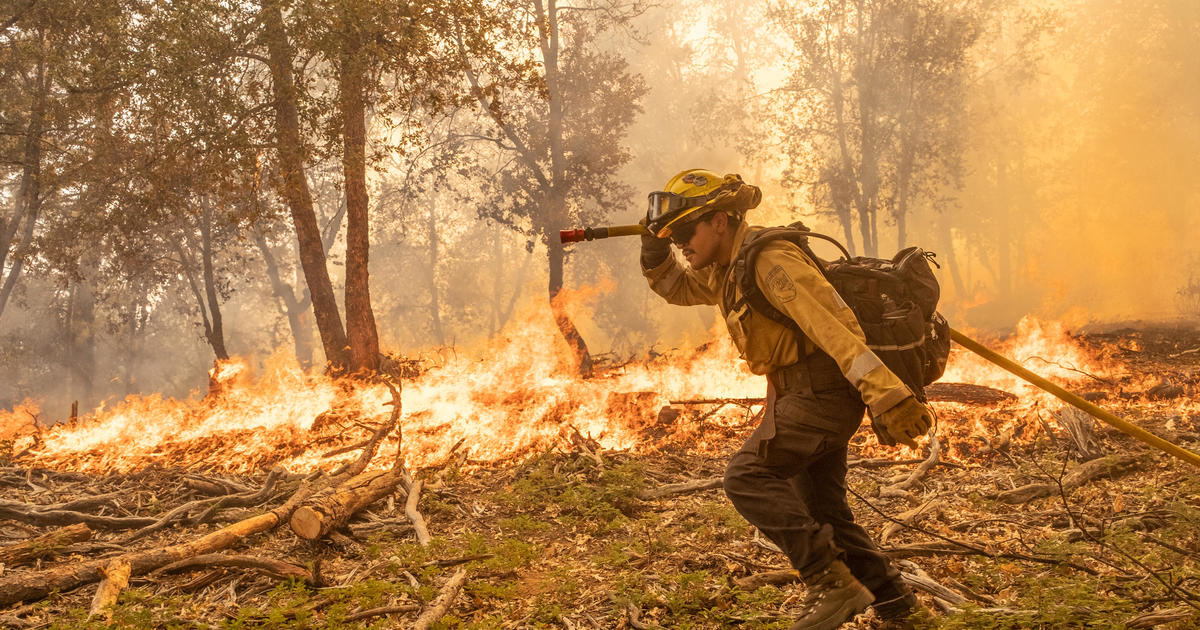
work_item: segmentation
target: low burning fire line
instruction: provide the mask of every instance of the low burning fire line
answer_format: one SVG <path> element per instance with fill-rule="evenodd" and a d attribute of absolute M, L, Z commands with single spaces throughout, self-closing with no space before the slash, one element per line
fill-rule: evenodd
<path fill-rule="evenodd" d="M 956 330 L 951 328 L 951 339 L 987 360 L 1023 379 L 1062 400 L 1144 443 L 1174 456 L 1195 466 L 1200 467 L 1200 455 L 1183 448 L 1114 415 L 1027 369 Z"/>

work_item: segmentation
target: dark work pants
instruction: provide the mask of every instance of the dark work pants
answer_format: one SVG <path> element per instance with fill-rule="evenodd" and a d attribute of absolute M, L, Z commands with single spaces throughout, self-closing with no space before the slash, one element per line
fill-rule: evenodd
<path fill-rule="evenodd" d="M 908 590 L 901 581 L 898 572 L 872 542 L 867 532 L 855 522 L 846 495 L 847 443 L 862 421 L 865 407 L 858 392 L 850 385 L 831 358 L 819 351 L 796 365 L 776 372 L 769 377 L 768 407 L 762 423 L 729 462 L 724 479 L 724 490 L 739 513 L 784 551 L 793 565 L 806 580 L 823 570 L 835 557 L 844 561 L 855 577 L 874 594 L 880 603 L 899 597 Z"/>

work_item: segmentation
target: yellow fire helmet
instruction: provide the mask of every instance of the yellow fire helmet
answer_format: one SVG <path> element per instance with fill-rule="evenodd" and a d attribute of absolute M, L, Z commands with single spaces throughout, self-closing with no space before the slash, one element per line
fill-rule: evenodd
<path fill-rule="evenodd" d="M 669 180 L 663 190 L 649 193 L 649 206 L 646 217 L 646 224 L 650 231 L 660 238 L 669 238 L 673 226 L 689 223 L 713 211 L 720 210 L 743 212 L 758 205 L 761 199 L 761 191 L 756 187 L 745 184 L 739 175 L 731 174 L 723 177 L 710 170 L 702 169 L 688 169 L 677 174 Z"/>

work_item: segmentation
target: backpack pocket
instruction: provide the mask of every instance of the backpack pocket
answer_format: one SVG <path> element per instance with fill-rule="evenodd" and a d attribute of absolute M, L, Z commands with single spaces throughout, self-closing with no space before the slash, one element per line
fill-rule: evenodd
<path fill-rule="evenodd" d="M 911 302 L 907 302 L 902 306 L 887 313 L 877 322 L 860 322 L 869 347 L 891 371 L 897 375 L 923 403 L 925 398 L 923 388 L 926 383 L 925 372 L 927 359 L 928 323 L 920 307 Z"/>

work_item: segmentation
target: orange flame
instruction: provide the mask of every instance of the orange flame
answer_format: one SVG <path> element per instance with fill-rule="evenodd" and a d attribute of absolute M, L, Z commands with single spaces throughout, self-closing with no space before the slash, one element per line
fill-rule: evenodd
<path fill-rule="evenodd" d="M 575 433 L 595 439 L 603 448 L 642 451 L 656 447 L 645 436 L 671 399 L 752 398 L 764 395 L 764 380 L 739 367 L 738 353 L 723 330 L 712 330 L 714 342 L 695 350 L 626 365 L 585 380 L 576 374 L 571 352 L 558 333 L 548 305 L 542 303 L 527 309 L 500 335 L 472 351 L 461 351 L 402 385 L 403 456 L 410 466 L 421 467 L 444 461 L 456 447 L 476 462 L 498 461 L 558 445 Z M 329 459 L 322 454 L 360 441 L 390 414 L 390 394 L 383 385 L 333 379 L 301 370 L 292 359 L 280 354 L 266 361 L 261 378 L 255 378 L 247 361 L 235 360 L 213 366 L 208 396 L 177 400 L 154 395 L 130 397 L 110 408 L 100 407 L 83 419 L 44 430 L 30 453 L 35 465 L 90 471 L 130 470 L 155 464 L 223 471 L 246 471 L 281 463 L 293 471 L 331 466 L 355 455 L 354 450 Z M 1121 368 L 1106 364 L 1068 335 L 1063 325 L 1027 318 L 1021 322 L 1016 336 L 996 349 L 1046 375 L 1069 383 L 1091 378 L 1111 378 Z M 1023 399 L 1005 416 L 1012 419 L 1049 399 L 1021 380 L 956 347 L 944 380 L 981 384 L 1012 392 Z M 995 422 L 954 403 L 937 403 L 944 422 L 957 423 L 973 434 L 997 434 Z M 727 407 L 704 421 L 728 426 L 745 420 L 746 411 Z M 0 414 L 0 429 L 24 422 L 37 411 L 28 406 Z M 695 429 L 688 435 L 696 449 L 724 438 Z M 395 440 L 384 443 L 379 461 L 389 461 L 397 446 Z M 872 446 L 866 450 L 882 456 L 910 456 Z M 598 295 L 591 291 L 570 296 L 575 303 Z"/>
<path fill-rule="evenodd" d="M 1102 361 L 1072 337 L 1063 322 L 1047 322 L 1027 315 L 1018 323 L 1016 335 L 1003 343 L 994 345 L 993 349 L 1045 377 L 1068 384 L 1091 380 L 1107 381 L 1123 373 L 1125 368 Z M 955 344 L 946 372 L 941 380 L 945 382 L 961 382 L 987 386 L 1011 392 L 1023 398 L 1033 397 L 1042 400 L 1051 400 L 1051 396 L 1027 382 Z"/>
<path fill-rule="evenodd" d="M 764 379 L 734 368 L 738 353 L 724 334 L 715 335 L 720 341 L 673 359 L 631 364 L 590 379 L 577 377 L 570 350 L 559 335 L 545 303 L 529 308 L 501 334 L 473 352 L 465 353 L 402 384 L 403 449 L 407 463 L 418 467 L 444 460 L 459 442 L 473 460 L 493 461 L 556 445 L 573 431 L 598 441 L 606 449 L 638 449 L 640 429 L 656 422 L 659 409 L 675 398 L 762 396 Z M 283 355 L 267 360 L 263 378 L 253 379 L 247 362 L 239 360 L 216 364 L 210 374 L 209 396 L 184 400 L 166 399 L 156 395 L 130 397 L 111 408 L 100 407 L 86 419 L 53 427 L 33 454 L 39 465 L 88 470 L 128 470 L 156 463 L 228 471 L 242 471 L 278 463 L 294 470 L 336 463 L 322 458 L 322 453 L 359 440 L 367 433 L 361 423 L 377 423 L 389 417 L 390 394 L 383 385 L 336 380 L 305 372 Z M 394 440 L 380 453 L 396 452 Z M 575 294 L 576 301 L 596 294 L 590 292 Z"/>

